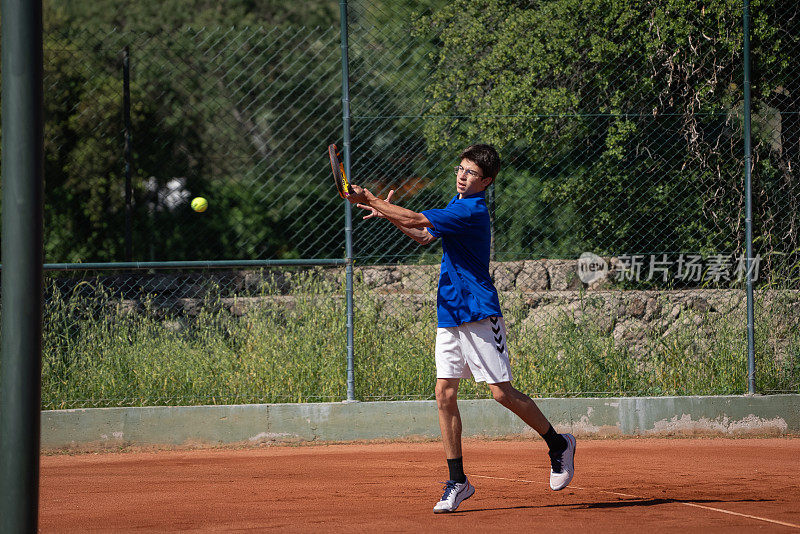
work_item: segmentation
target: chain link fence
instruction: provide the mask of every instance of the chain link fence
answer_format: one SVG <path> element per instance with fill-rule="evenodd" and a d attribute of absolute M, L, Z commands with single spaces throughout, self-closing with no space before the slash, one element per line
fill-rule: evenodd
<path fill-rule="evenodd" d="M 341 206 L 322 189 L 329 183 L 323 158 L 325 141 L 341 135 L 339 33 L 337 29 L 276 28 L 189 28 L 166 33 L 144 34 L 127 31 L 75 29 L 47 37 L 45 63 L 47 120 L 46 141 L 49 184 L 47 258 L 57 261 L 120 261 L 124 259 L 125 168 L 123 136 L 127 128 L 132 138 L 132 210 L 131 225 L 133 257 L 137 261 L 250 259 L 277 257 L 342 257 Z M 122 123 L 123 57 L 127 53 L 130 65 L 131 125 Z M 207 197 L 210 206 L 204 213 L 194 213 L 189 204 L 194 196 Z"/>
<path fill-rule="evenodd" d="M 738 2 L 716 1 L 704 6 L 618 1 L 586 5 L 576 0 L 522 4 L 494 1 L 385 3 L 359 0 L 348 4 L 352 180 L 415 211 L 444 206 L 454 193 L 453 167 L 462 148 L 474 142 L 491 142 L 500 152 L 504 166 L 487 196 L 494 226 L 491 269 L 507 322 L 516 387 L 534 395 L 745 394 L 748 380 L 745 281 L 744 95 L 742 9 Z M 133 155 L 132 248 L 135 261 L 203 260 L 343 259 L 345 208 L 333 192 L 324 148 L 342 138 L 341 54 L 339 20 L 326 27 L 187 28 L 157 33 L 72 28 L 45 36 L 47 191 L 46 258 L 51 262 L 120 261 L 125 249 L 122 54 L 129 53 Z M 46 279 L 44 407 L 340 400 L 346 397 L 346 268 L 330 266 L 249 269 L 51 272 Z M 793 59 L 800 50 L 799 8 L 775 2 L 752 2 L 752 138 L 756 385 L 759 393 L 800 392 L 800 289 L 798 285 L 798 186 L 800 74 Z M 434 378 L 435 295 L 441 247 L 416 245 L 384 220 L 365 220 L 353 209 L 355 396 L 360 400 L 432 398 Z M 209 199 L 208 211 L 196 214 L 188 204 L 195 195 Z M 486 388 L 464 381 L 462 396 L 487 396 Z"/>
<path fill-rule="evenodd" d="M 377 11 L 372 4 L 351 3 L 355 23 L 351 28 L 353 116 L 356 177 L 384 193 L 393 188 L 409 208 L 442 207 L 453 193 L 452 168 L 461 149 L 474 141 L 491 141 L 500 151 L 504 166 L 488 198 L 494 221 L 492 273 L 509 323 L 513 365 L 524 388 L 542 395 L 607 393 L 648 394 L 731 393 L 746 391 L 747 353 L 745 290 L 743 39 L 742 10 L 738 3 L 720 3 L 698 10 L 696 6 L 617 3 L 548 2 L 528 5 L 487 1 L 428 6 L 404 17 Z M 789 58 L 798 50 L 797 10 L 763 2 L 754 17 L 754 53 L 753 159 L 758 191 L 754 193 L 756 306 L 756 381 L 761 392 L 798 391 L 797 211 L 788 206 L 797 196 L 790 153 L 799 143 L 792 126 L 797 117 L 797 72 Z M 356 230 L 357 255 L 368 261 L 409 263 L 436 262 L 412 242 L 395 245 L 392 226 L 368 221 L 370 229 Z M 420 267 L 418 278 L 406 273 L 384 274 L 357 302 L 394 281 L 401 288 L 429 288 L 431 273 Z M 394 98 L 373 98 L 375 81 L 394 76 L 403 79 Z"/>

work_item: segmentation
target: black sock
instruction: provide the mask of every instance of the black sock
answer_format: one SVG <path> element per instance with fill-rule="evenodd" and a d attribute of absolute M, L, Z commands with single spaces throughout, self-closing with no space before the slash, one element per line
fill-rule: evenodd
<path fill-rule="evenodd" d="M 449 470 L 449 478 L 457 483 L 463 483 L 467 480 L 463 470 L 463 457 L 458 457 L 460 458 L 448 459 L 447 458 L 447 462 Z"/>
<path fill-rule="evenodd" d="M 548 430 L 545 434 L 542 434 L 542 436 L 546 442 L 551 452 L 559 453 L 566 449 L 568 444 L 565 438 L 559 434 L 555 432 L 555 431 L 551 424 Z"/>

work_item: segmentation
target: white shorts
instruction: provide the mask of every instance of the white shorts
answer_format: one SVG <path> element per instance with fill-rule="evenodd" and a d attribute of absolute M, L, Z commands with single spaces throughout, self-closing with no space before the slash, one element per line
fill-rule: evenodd
<path fill-rule="evenodd" d="M 463 324 L 457 327 L 438 327 L 437 332 L 435 354 L 437 378 L 469 378 L 473 376 L 476 381 L 492 384 L 510 381 L 512 377 L 508 353 L 506 328 L 502 317 L 491 317 L 479 321 Z"/>

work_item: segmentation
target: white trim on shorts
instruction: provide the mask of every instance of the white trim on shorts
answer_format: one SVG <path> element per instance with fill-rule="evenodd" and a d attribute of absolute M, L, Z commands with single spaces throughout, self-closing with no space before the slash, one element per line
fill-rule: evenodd
<path fill-rule="evenodd" d="M 486 382 L 490 384 L 511 381 L 512 376 L 508 352 L 506 327 L 502 317 L 491 317 L 482 320 L 463 324 L 456 327 L 437 327 L 435 355 L 437 378 L 467 378 L 474 377 L 477 382 Z"/>

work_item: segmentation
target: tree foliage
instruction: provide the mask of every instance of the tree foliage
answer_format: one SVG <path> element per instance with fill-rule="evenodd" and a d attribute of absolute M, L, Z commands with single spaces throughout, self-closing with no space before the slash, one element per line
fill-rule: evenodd
<path fill-rule="evenodd" d="M 399 188 L 404 205 L 417 210 L 431 207 L 451 196 L 450 160 L 466 144 L 482 140 L 500 146 L 504 164 L 493 194 L 497 259 L 525 256 L 573 257 L 587 248 L 603 254 L 740 251 L 744 240 L 742 25 L 741 1 L 625 0 L 408 0 L 393 2 L 351 1 L 350 63 L 355 177 L 377 189 Z M 222 3 L 200 0 L 75 2 L 45 1 L 45 107 L 46 129 L 45 251 L 47 261 L 123 260 L 124 184 L 121 51 L 127 46 L 131 54 L 134 214 L 134 259 L 192 259 L 342 256 L 341 201 L 321 194 L 325 145 L 342 137 L 338 4 L 325 1 L 239 0 Z M 773 0 L 752 0 L 754 220 L 759 253 L 795 254 L 800 247 L 800 194 L 794 175 L 800 150 L 800 78 L 794 61 L 800 51 L 800 8 Z M 380 226 L 362 230 L 356 220 L 357 255 L 379 248 L 387 254 L 407 254 L 407 244 L 386 239 Z M 209 196 L 212 205 L 202 217 L 188 209 L 189 196 Z"/>
<path fill-rule="evenodd" d="M 319 198 L 309 173 L 308 156 L 338 134 L 339 100 L 338 5 L 312 0 L 288 5 L 274 1 L 217 2 L 180 0 L 163 3 L 99 1 L 95 3 L 54 1 L 45 3 L 45 253 L 47 261 L 118 261 L 124 259 L 125 185 L 122 50 L 130 50 L 134 260 L 155 260 L 287 257 L 310 254 L 314 242 L 301 243 L 315 225 L 331 232 L 324 220 L 339 209 L 333 199 Z M 212 206 L 202 216 L 188 209 L 191 196 L 208 196 Z M 329 238 L 318 256 L 342 255 Z"/>
<path fill-rule="evenodd" d="M 563 239 L 578 235 L 583 246 L 603 253 L 741 250 L 743 238 L 742 51 L 743 34 L 741 2 L 734 0 L 643 2 L 631 0 L 555 0 L 524 2 L 501 0 L 461 0 L 428 17 L 419 33 L 438 43 L 428 95 L 427 141 L 432 148 L 449 148 L 479 137 L 502 147 L 506 166 L 497 187 L 504 191 L 503 177 L 533 173 L 526 181 L 536 187 L 513 184 L 532 195 L 513 212 L 528 212 L 527 220 L 545 204 L 575 216 Z M 776 132 L 775 117 L 789 125 L 800 95 L 792 89 L 800 78 L 788 58 L 798 51 L 797 8 L 764 0 L 752 2 L 754 75 L 754 133 L 762 187 L 791 178 L 791 174 L 774 175 L 765 167 L 788 157 L 785 148 L 797 146 L 796 131 Z M 508 243 L 509 250 L 524 250 L 526 236 L 518 236 L 518 243 Z M 796 212 L 785 211 L 781 217 L 796 222 Z"/>

